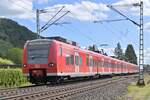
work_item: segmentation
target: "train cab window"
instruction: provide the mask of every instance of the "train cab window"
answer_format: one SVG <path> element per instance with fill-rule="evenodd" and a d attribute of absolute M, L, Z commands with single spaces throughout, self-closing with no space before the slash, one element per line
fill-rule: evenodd
<path fill-rule="evenodd" d="M 79 56 L 75 56 L 75 64 L 78 65 L 79 65 Z"/>
<path fill-rule="evenodd" d="M 62 46 L 61 48 L 60 46 L 59 51 L 60 56 L 62 56 Z"/>

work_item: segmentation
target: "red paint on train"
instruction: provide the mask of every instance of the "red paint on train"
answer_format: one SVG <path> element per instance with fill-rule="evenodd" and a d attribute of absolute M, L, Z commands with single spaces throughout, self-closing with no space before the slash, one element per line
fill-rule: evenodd
<path fill-rule="evenodd" d="M 38 81 L 36 76 L 43 74 L 44 80 L 47 81 L 51 81 L 55 79 L 67 77 L 82 77 L 86 76 L 105 75 L 120 74 L 137 73 L 138 71 L 138 66 L 127 62 L 123 61 L 107 56 L 92 51 L 81 49 L 80 47 L 76 46 L 53 39 L 37 39 L 35 40 L 27 41 L 24 47 L 23 58 L 23 73 L 28 76 L 29 76 L 32 83 L 35 83 L 35 81 Z M 41 70 L 43 71 L 38 71 Z"/>

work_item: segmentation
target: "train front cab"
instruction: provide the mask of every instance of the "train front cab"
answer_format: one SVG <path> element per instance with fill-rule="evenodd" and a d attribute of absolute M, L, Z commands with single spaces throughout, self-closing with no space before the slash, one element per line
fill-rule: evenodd
<path fill-rule="evenodd" d="M 31 83 L 39 84 L 40 83 L 46 83 L 48 81 L 49 77 L 49 76 L 53 76 L 54 74 L 52 73 L 56 73 L 56 65 L 57 67 L 56 63 L 55 48 L 55 43 L 54 45 L 53 41 L 45 39 L 46 40 L 41 39 L 37 39 L 37 40 L 28 41 L 25 46 L 24 48 L 23 61 L 23 73 L 29 77 Z"/>

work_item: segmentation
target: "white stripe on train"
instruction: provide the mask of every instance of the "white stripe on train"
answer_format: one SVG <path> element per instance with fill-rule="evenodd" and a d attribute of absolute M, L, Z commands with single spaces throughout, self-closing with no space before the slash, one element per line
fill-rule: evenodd
<path fill-rule="evenodd" d="M 104 75 L 110 75 L 111 74 L 113 73 L 107 72 L 101 72 L 99 73 L 95 72 L 91 73 L 87 72 L 77 72 L 79 73 L 73 72 L 75 73 L 47 73 L 47 76 L 69 76 L 73 77 L 86 76 L 93 76 L 97 74 Z M 120 74 L 123 72 L 115 72 L 115 73 L 112 74 L 115 74 Z M 27 73 L 23 75 L 28 76 L 29 76 L 29 73 Z M 129 72 L 124 72 L 124 74 L 127 74 Z"/>

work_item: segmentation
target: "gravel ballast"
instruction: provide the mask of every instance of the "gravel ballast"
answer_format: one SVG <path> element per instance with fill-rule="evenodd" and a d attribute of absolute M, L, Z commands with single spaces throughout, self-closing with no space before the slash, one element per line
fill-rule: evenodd
<path fill-rule="evenodd" d="M 132 82 L 136 80 L 131 79 L 131 80 L 120 82 L 118 82 L 114 84 L 112 84 L 108 86 L 97 88 L 97 89 L 85 92 L 84 93 L 75 95 L 68 99 L 71 100 L 125 100 L 121 97 L 126 94 L 128 85 Z"/>

